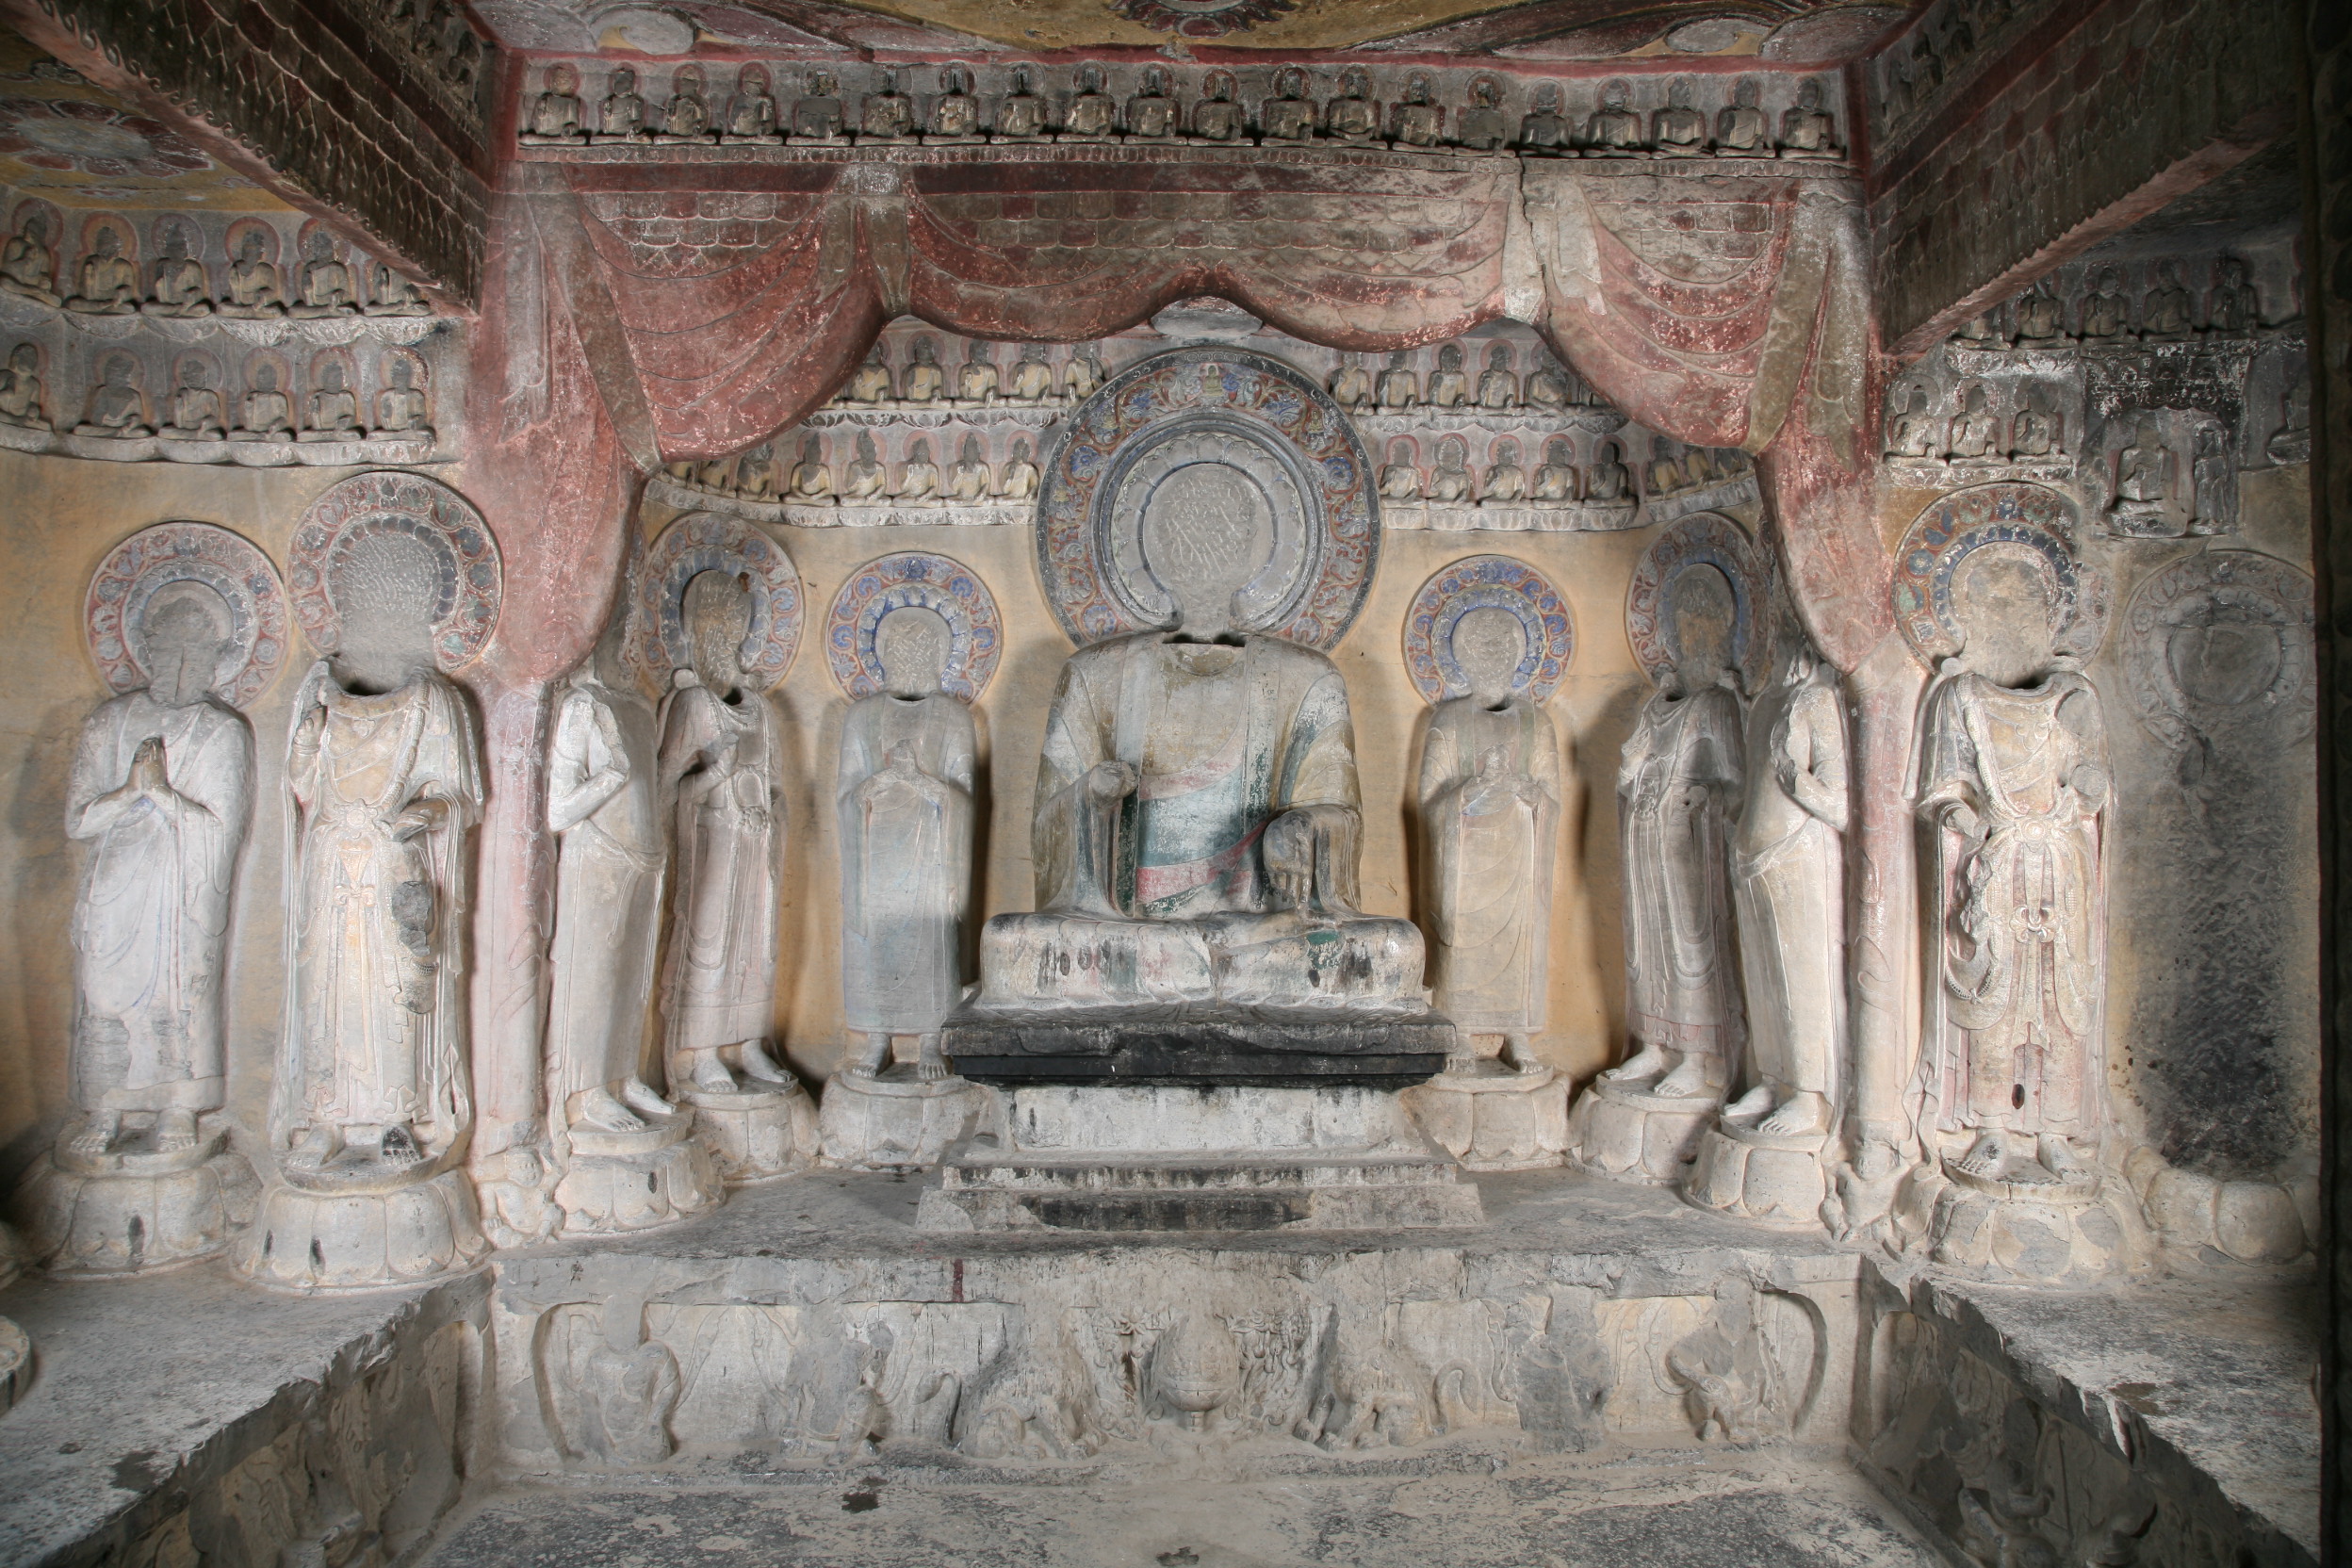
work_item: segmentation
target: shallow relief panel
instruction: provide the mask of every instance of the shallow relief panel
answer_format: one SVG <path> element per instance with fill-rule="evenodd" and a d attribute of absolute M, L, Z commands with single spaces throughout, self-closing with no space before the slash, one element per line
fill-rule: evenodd
<path fill-rule="evenodd" d="M 1707 1294 L 1614 1298 L 1601 1285 L 1556 1283 L 1512 1267 L 1476 1288 L 1457 1257 L 1415 1251 L 1302 1264 L 1151 1253 L 1116 1261 L 966 1260 L 905 1295 L 872 1296 L 861 1266 L 776 1265 L 754 1289 L 694 1282 L 650 1260 L 610 1260 L 582 1281 L 510 1275 L 500 1304 L 502 1416 L 510 1455 L 522 1465 L 639 1469 L 754 1460 L 833 1466 L 945 1451 L 1017 1466 L 1211 1452 L 1366 1456 L 1452 1439 L 1486 1448 L 1581 1449 L 1625 1439 L 1748 1444 L 1826 1439 L 1842 1420 L 1843 1377 L 1832 1336 L 1849 1331 L 1851 1286 L 1728 1275 Z"/>
<path fill-rule="evenodd" d="M 2116 727 L 2117 791 L 2137 840 L 2158 852 L 2128 858 L 2116 870 L 2117 943 L 2132 988 L 2117 1001 L 2133 1042 L 2127 1110 L 2139 1123 L 2124 1171 L 2175 1267 L 2273 1267 L 2305 1259 L 2315 1243 L 2317 1057 L 2308 1011 L 2314 911 L 2308 875 L 2315 780 L 2311 743 L 2315 707 L 2312 582 L 2296 565 L 2253 549 L 2205 549 L 2147 573 L 2118 616 L 2116 661 L 2135 724 Z"/>

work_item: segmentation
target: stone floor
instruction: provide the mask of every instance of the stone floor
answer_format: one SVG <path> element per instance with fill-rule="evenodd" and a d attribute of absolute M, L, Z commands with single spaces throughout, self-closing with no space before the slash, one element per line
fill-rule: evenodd
<path fill-rule="evenodd" d="M 1309 1563 L 1370 1568 L 1940 1568 L 1940 1559 L 1834 1454 L 1689 1450 L 1509 1460 L 1468 1454 L 1342 1474 L 1206 1475 L 1152 1480 L 1088 1471 L 1058 1485 L 950 1472 L 874 1468 L 827 1476 L 782 1474 L 722 1485 L 515 1486 L 495 1493 L 451 1519 L 418 1568 L 1266 1568 Z"/>

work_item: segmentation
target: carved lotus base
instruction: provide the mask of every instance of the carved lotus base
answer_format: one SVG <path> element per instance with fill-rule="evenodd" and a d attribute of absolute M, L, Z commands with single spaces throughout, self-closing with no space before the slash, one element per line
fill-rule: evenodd
<path fill-rule="evenodd" d="M 2292 1187 L 2272 1182 L 2243 1180 L 2226 1181 L 2169 1165 L 2152 1148 L 2137 1148 L 2125 1163 L 2125 1178 L 2139 1198 L 2145 1217 L 2171 1262 L 2187 1267 L 2309 1268 L 2317 1231 L 2317 1183 L 2310 1177 Z"/>
<path fill-rule="evenodd" d="M 920 1080 L 912 1067 L 901 1065 L 874 1078 L 841 1072 L 826 1084 L 817 1117 L 825 1164 L 861 1169 L 914 1169 L 937 1166 L 950 1145 L 1002 1119 L 996 1092 L 957 1076 L 930 1081 Z"/>
<path fill-rule="evenodd" d="M 1423 1131 L 1469 1170 L 1494 1171 L 1538 1168 L 1562 1164 L 1568 1143 L 1568 1081 L 1550 1069 L 1524 1074 L 1489 1061 L 1472 1072 L 1446 1072 L 1402 1093 L 1401 1100 Z"/>
<path fill-rule="evenodd" d="M 20 1327 L 5 1317 L 0 1317 L 0 1414 L 5 1414 L 29 1389 L 34 1368 L 30 1339 Z"/>
<path fill-rule="evenodd" d="M 1936 1197 L 1929 1227 L 1931 1259 L 1939 1266 L 1977 1278 L 2057 1284 L 2088 1284 L 2146 1269 L 2152 1250 L 2137 1207 L 2117 1184 L 2096 1176 L 2074 1182 L 1990 1179 L 1963 1172 L 1948 1158 L 1942 1168 L 1948 1184 Z"/>
<path fill-rule="evenodd" d="M 723 1093 L 679 1090 L 675 1097 L 694 1108 L 701 1135 L 726 1184 L 735 1186 L 795 1173 L 813 1165 L 818 1146 L 815 1104 L 796 1082 L 772 1089 Z"/>
<path fill-rule="evenodd" d="M 570 1157 L 553 1193 L 554 1201 L 565 1212 L 565 1234 L 601 1234 L 641 1231 L 678 1222 L 706 1211 L 723 1201 L 726 1184 L 710 1148 L 695 1134 L 697 1118 L 692 1109 L 685 1108 L 645 1129 L 622 1133 L 573 1129 Z"/>
<path fill-rule="evenodd" d="M 463 1170 L 452 1168 L 386 1188 L 318 1189 L 272 1182 L 265 1191 L 253 1222 L 237 1239 L 231 1259 L 239 1272 L 265 1287 L 306 1293 L 359 1291 L 417 1285 L 477 1266 L 490 1250 L 480 1226 L 475 1192 Z"/>
<path fill-rule="evenodd" d="M 1820 1211 L 1829 1190 L 1821 1157 L 1827 1135 L 1774 1135 L 1724 1120 L 1702 1132 L 1691 1170 L 1683 1187 L 1683 1196 L 1695 1206 L 1716 1210 L 1764 1226 L 1793 1231 L 1820 1230 Z"/>
<path fill-rule="evenodd" d="M 217 1255 L 226 1248 L 234 1222 L 250 1204 L 255 1179 L 242 1156 L 222 1151 L 222 1134 L 216 1128 L 188 1150 L 161 1153 L 135 1146 L 120 1153 L 76 1154 L 62 1146 L 38 1160 L 20 1186 L 17 1200 L 34 1263 L 62 1277 L 107 1277 L 166 1269 Z"/>
<path fill-rule="evenodd" d="M 1643 1184 L 1676 1185 L 1688 1176 L 1701 1135 L 1719 1114 L 1722 1102 L 1711 1095 L 1690 1098 L 1656 1096 L 1641 1086 L 1597 1080 L 1568 1113 L 1567 1164 L 1590 1173 Z"/>

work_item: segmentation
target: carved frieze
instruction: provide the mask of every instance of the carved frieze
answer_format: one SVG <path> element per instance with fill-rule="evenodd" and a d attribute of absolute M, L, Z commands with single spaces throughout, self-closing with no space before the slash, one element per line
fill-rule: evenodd
<path fill-rule="evenodd" d="M 856 62 L 760 65 L 768 109 L 751 109 L 752 135 L 678 134 L 659 106 L 681 97 L 680 81 L 697 100 L 708 69 L 691 61 L 668 67 L 664 75 L 592 57 L 540 64 L 524 82 L 518 138 L 528 156 L 621 147 L 677 157 L 691 143 L 722 142 L 754 156 L 757 149 L 854 144 L 902 148 L 1046 141 L 1081 145 L 1263 144 L 1292 149 L 1320 144 L 1431 155 L 1506 151 L 1548 157 L 1834 161 L 1846 157 L 1843 89 L 1836 76 L 1772 68 L 1735 78 L 1629 74 L 1602 83 L 1548 81 L 1477 67 L 1370 69 L 1352 64 L 1332 76 L 1291 66 L 1080 65 L 1064 74 L 1029 65 L 950 63 L 935 74 Z M 621 131 L 605 126 L 602 106 L 618 101 L 638 105 Z"/>

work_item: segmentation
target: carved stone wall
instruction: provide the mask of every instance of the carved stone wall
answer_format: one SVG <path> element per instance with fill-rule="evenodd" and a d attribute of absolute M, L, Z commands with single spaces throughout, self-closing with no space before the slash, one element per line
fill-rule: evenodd
<path fill-rule="evenodd" d="M 1917 351 L 1977 310 L 2043 270 L 2130 223 L 2264 145 L 2289 123 L 2292 49 L 2288 6 L 2270 0 L 2248 6 L 2162 0 L 2114 0 L 2093 7 L 2001 8 L 2013 18 L 1954 45 L 1955 4 L 1932 8 L 1874 64 L 1870 117 L 1880 129 L 1870 177 L 1877 302 L 1886 337 L 1898 352 Z"/>
<path fill-rule="evenodd" d="M 2317 615 L 2319 856 L 2322 879 L 2319 1020 L 2327 1063 L 2320 1111 L 2330 1132 L 2321 1176 L 2324 1208 L 2340 1260 L 2345 1217 L 2352 1215 L 2352 1146 L 2342 1131 L 2352 1124 L 2352 1075 L 2344 1071 L 2344 1026 L 2340 1015 L 2352 981 L 2352 779 L 2346 773 L 2342 749 L 2352 731 L 2352 645 L 2339 619 L 2352 597 L 2352 369 L 2344 351 L 2352 339 L 2352 247 L 2342 233 L 2342 215 L 2352 199 L 2352 146 L 2329 133 L 2352 108 L 2352 19 L 2331 6 L 2301 7 L 2310 63 L 2305 157 L 2312 206 L 2304 230 L 2311 278 L 2313 325 L 2313 416 L 2318 436 L 2311 474 Z M 2328 1327 L 2317 1392 L 2332 1457 L 2322 1475 L 2322 1498 L 2334 1552 L 2352 1552 L 2352 1334 L 2345 1330 L 2346 1289 L 2340 1261 L 2322 1272 L 2322 1320 Z"/>
<path fill-rule="evenodd" d="M 421 278 L 471 303 L 481 287 L 485 233 L 484 94 L 496 74 L 489 46 L 460 9 L 448 5 L 408 7 L 405 25 L 390 25 L 367 0 L 352 10 L 264 4 L 230 15 L 191 0 L 154 8 L 98 0 L 29 0 L 13 18 L 33 41 L 66 52 L 104 84 L 173 107 L 210 142 L 289 200 L 376 237 Z"/>

